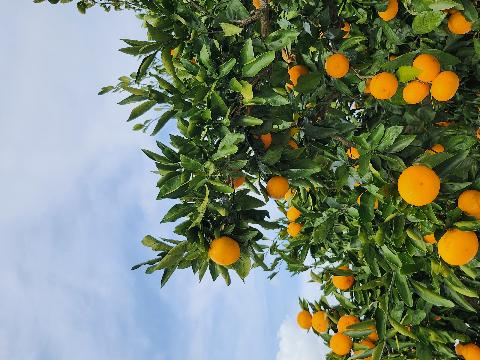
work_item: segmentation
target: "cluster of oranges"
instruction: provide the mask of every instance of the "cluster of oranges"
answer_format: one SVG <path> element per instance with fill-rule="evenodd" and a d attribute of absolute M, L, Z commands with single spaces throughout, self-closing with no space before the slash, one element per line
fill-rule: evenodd
<path fill-rule="evenodd" d="M 344 333 L 349 330 L 350 326 L 360 323 L 359 318 L 353 315 L 342 315 L 339 319 L 336 325 L 338 331 L 332 335 L 330 339 L 329 346 L 336 355 L 343 356 L 350 354 L 353 347 L 353 339 Z M 297 323 L 300 328 L 307 330 L 312 328 L 319 333 L 326 333 L 330 327 L 330 320 L 327 313 L 321 310 L 316 311 L 312 316 L 308 310 L 301 310 L 297 316 Z M 355 351 L 354 355 L 359 355 L 369 349 L 373 349 L 375 346 L 375 342 L 379 340 L 378 334 L 374 325 L 371 325 L 367 328 L 371 330 L 370 334 L 364 339 L 358 343 L 359 350 Z M 372 360 L 369 356 L 366 360 Z"/>
<path fill-rule="evenodd" d="M 480 360 L 480 347 L 473 343 L 469 343 L 467 344 L 458 344 L 455 349 L 457 355 L 461 356 L 466 360 Z"/>
<path fill-rule="evenodd" d="M 423 206 L 432 203 L 437 197 L 440 191 L 440 179 L 436 173 L 431 169 L 423 165 L 413 165 L 403 171 L 398 180 L 398 191 L 403 200 L 409 204 L 415 206 Z M 441 238 L 438 243 L 438 252 L 440 257 L 448 264 L 455 266 L 465 265 L 474 259 L 478 251 L 478 238 L 475 232 L 471 231 L 464 231 L 457 229 L 449 229 Z M 474 190 L 466 190 L 458 197 L 458 207 L 468 215 L 480 219 L 480 191 Z M 429 234 L 424 237 L 425 241 L 432 244 L 436 243 L 434 234 Z"/>

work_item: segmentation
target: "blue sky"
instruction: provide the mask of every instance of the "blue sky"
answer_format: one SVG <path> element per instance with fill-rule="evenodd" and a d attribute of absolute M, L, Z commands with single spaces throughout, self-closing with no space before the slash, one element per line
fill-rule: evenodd
<path fill-rule="evenodd" d="M 165 288 L 160 290 L 158 274 L 147 276 L 142 271 L 130 272 L 130 266 L 153 256 L 139 244 L 145 234 L 171 236 L 171 225 L 158 223 L 170 204 L 156 201 L 155 176 L 150 173 L 154 165 L 141 153 L 140 148 L 154 148 L 154 138 L 131 131 L 131 125 L 125 122 L 130 109 L 116 105 L 116 96 L 96 96 L 99 87 L 114 83 L 119 76 L 133 71 L 138 65 L 136 60 L 117 51 L 122 45 L 120 38 L 143 38 L 143 32 L 134 16 L 127 13 L 104 13 L 93 9 L 85 16 L 79 15 L 72 4 L 63 6 L 38 5 L 27 0 L 5 2 L 0 17 L 4 30 L 0 35 L 3 50 L 0 56 L 0 74 L 3 82 L 0 99 L 0 254 L 0 358 L 12 360 L 101 359 L 205 360 L 244 359 L 310 360 L 324 358 L 323 347 L 318 339 L 297 329 L 294 324 L 298 296 L 318 297 L 318 287 L 305 283 L 306 277 L 292 278 L 285 273 L 270 281 L 258 270 L 243 283 L 237 278 L 229 288 L 222 281 L 200 283 L 187 271 L 176 273 Z M 162 131 L 161 139 L 174 130 L 173 122 Z"/>

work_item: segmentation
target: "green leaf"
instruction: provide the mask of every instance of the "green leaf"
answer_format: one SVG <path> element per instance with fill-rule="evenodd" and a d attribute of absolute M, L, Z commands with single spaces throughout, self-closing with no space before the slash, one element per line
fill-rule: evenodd
<path fill-rule="evenodd" d="M 157 198 L 159 199 L 167 197 L 168 195 L 172 193 L 180 187 L 183 183 L 182 179 L 181 174 L 179 174 L 167 180 L 160 189 Z"/>
<path fill-rule="evenodd" d="M 161 223 L 164 223 L 173 222 L 179 219 L 188 215 L 195 210 L 194 206 L 190 204 L 180 203 L 181 204 L 176 204 L 171 207 L 167 212 L 161 221 Z"/>
<path fill-rule="evenodd" d="M 415 340 L 418 340 L 418 337 L 413 333 L 405 326 L 396 321 L 391 315 L 388 319 L 393 328 L 398 332 L 403 335 L 411 338 Z"/>
<path fill-rule="evenodd" d="M 385 245 L 384 244 L 381 248 L 384 256 L 387 261 L 399 268 L 403 267 L 402 266 L 402 263 L 400 259 L 396 253 L 395 253 Z"/>
<path fill-rule="evenodd" d="M 224 76 L 228 75 L 231 70 L 232 70 L 236 63 L 236 59 L 232 58 L 220 66 L 219 71 L 219 78 L 226 77 Z"/>
<path fill-rule="evenodd" d="M 399 270 L 397 270 L 394 275 L 395 281 L 395 285 L 401 297 L 407 306 L 412 307 L 413 305 L 413 301 L 411 292 L 409 287 L 408 284 L 407 278 L 403 275 L 401 274 Z"/>
<path fill-rule="evenodd" d="M 158 52 L 154 52 L 143 59 L 137 71 L 136 77 L 135 79 L 138 84 L 143 78 L 146 74 L 149 68 L 153 62 Z"/>
<path fill-rule="evenodd" d="M 250 38 L 248 39 L 247 39 L 243 47 L 242 48 L 240 56 L 242 66 L 248 63 L 254 59 L 254 53 L 252 40 Z"/>
<path fill-rule="evenodd" d="M 378 343 L 375 348 L 372 355 L 372 360 L 381 360 L 382 358 L 383 351 L 385 346 L 385 341 L 382 341 Z"/>
<path fill-rule="evenodd" d="M 383 137 L 377 149 L 380 151 L 383 151 L 393 145 L 398 136 L 402 133 L 403 129 L 403 126 L 393 126 L 388 128 L 387 128 Z"/>
<path fill-rule="evenodd" d="M 450 308 L 454 307 L 455 305 L 453 302 L 445 298 L 429 289 L 422 284 L 412 280 L 411 281 L 412 284 L 419 296 L 429 303 L 434 305 L 439 306 Z"/>
<path fill-rule="evenodd" d="M 183 168 L 190 171 L 195 172 L 202 170 L 203 170 L 203 165 L 199 162 L 196 160 L 188 157 L 184 155 L 180 155 L 181 164 Z"/>
<path fill-rule="evenodd" d="M 171 246 L 163 243 L 156 239 L 152 236 L 148 235 L 143 238 L 141 242 L 143 245 L 148 247 L 155 251 L 168 251 L 173 247 Z"/>
<path fill-rule="evenodd" d="M 275 58 L 275 51 L 270 51 L 259 55 L 249 62 L 244 65 L 242 70 L 243 76 L 248 77 L 252 77 L 258 74 L 262 70 L 273 62 Z"/>
<path fill-rule="evenodd" d="M 176 266 L 183 256 L 186 250 L 187 246 L 187 242 L 183 241 L 178 244 L 169 251 L 162 260 L 155 265 L 153 271 L 171 267 Z"/>
<path fill-rule="evenodd" d="M 252 116 L 245 116 L 238 120 L 238 125 L 243 126 L 258 126 L 263 124 L 263 120 L 260 119 Z"/>
<path fill-rule="evenodd" d="M 431 10 L 437 11 L 449 9 L 454 8 L 461 10 L 463 10 L 463 5 L 455 1 L 449 0 L 438 0 L 428 5 Z"/>
<path fill-rule="evenodd" d="M 417 68 L 412 66 L 400 66 L 396 72 L 399 81 L 405 83 L 415 79 L 421 72 L 422 71 Z"/>
<path fill-rule="evenodd" d="M 107 87 L 103 87 L 99 92 L 98 95 L 102 95 L 107 93 L 114 89 L 116 87 L 112 86 L 105 86 Z"/>
<path fill-rule="evenodd" d="M 127 121 L 130 121 L 135 119 L 139 117 L 144 114 L 156 105 L 156 101 L 154 100 L 149 100 L 142 103 L 133 109 Z"/>
<path fill-rule="evenodd" d="M 243 280 L 247 277 L 250 272 L 252 264 L 250 257 L 246 255 L 242 255 L 238 261 L 234 264 L 234 268 L 237 273 L 242 280 Z"/>
<path fill-rule="evenodd" d="M 221 26 L 225 36 L 227 37 L 236 35 L 240 34 L 243 30 L 243 28 L 229 23 L 223 23 L 224 22 L 220 23 L 220 27 Z"/>
<path fill-rule="evenodd" d="M 190 226 L 190 228 L 192 228 L 199 224 L 202 220 L 205 214 L 205 212 L 207 208 L 209 197 L 209 191 L 208 186 L 205 185 L 205 194 L 204 198 L 197 211 L 197 217 L 195 218 Z"/>
<path fill-rule="evenodd" d="M 430 32 L 437 28 L 442 22 L 446 15 L 443 11 L 426 11 L 417 15 L 414 19 L 412 24 L 412 28 L 415 34 L 425 34 Z"/>
<path fill-rule="evenodd" d="M 480 220 L 476 220 L 478 221 L 462 221 L 454 223 L 454 226 L 459 229 L 463 231 L 476 231 L 480 230 Z"/>
<path fill-rule="evenodd" d="M 265 39 L 265 43 L 268 49 L 276 51 L 288 46 L 294 41 L 296 40 L 299 34 L 298 30 L 290 29 L 281 29 L 272 33 Z"/>
<path fill-rule="evenodd" d="M 212 159 L 215 160 L 234 154 L 239 150 L 236 144 L 245 140 L 245 136 L 243 134 L 235 133 L 228 133 L 222 140 L 219 145 L 217 151 L 213 156 Z"/>
<path fill-rule="evenodd" d="M 164 112 L 159 119 L 158 119 L 154 129 L 151 134 L 153 136 L 157 134 L 166 124 L 176 113 L 176 110 L 172 109 Z"/>
<path fill-rule="evenodd" d="M 295 87 L 295 91 L 302 93 L 306 93 L 311 92 L 315 90 L 322 84 L 323 80 L 323 76 L 321 73 L 317 72 L 312 72 L 305 75 L 300 76 L 300 77 L 296 86 Z"/>

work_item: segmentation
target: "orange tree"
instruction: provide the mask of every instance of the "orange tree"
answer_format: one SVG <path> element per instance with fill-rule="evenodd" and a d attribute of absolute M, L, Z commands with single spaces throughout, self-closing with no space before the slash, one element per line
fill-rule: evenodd
<path fill-rule="evenodd" d="M 480 227 L 479 129 L 480 53 L 478 2 L 471 0 L 271 0 L 110 0 L 82 0 L 76 5 L 82 13 L 94 4 L 109 9 L 136 9 L 147 34 L 145 39 L 127 40 L 123 52 L 140 58 L 138 71 L 101 90 L 127 93 L 121 104 L 135 104 L 128 121 L 135 121 L 134 129 L 157 136 L 168 121 L 176 121 L 178 133 L 169 135 L 169 144 L 157 141 L 158 149 L 143 150 L 154 161 L 158 178 L 158 199 L 174 199 L 177 203 L 166 212 L 162 222 L 175 222 L 176 240 L 147 235 L 142 242 L 158 255 L 134 268 L 146 266 L 146 273 L 162 272 L 162 287 L 177 269 L 191 268 L 201 280 L 207 271 L 214 280 L 220 275 L 229 285 L 233 271 L 245 279 L 252 267 L 260 267 L 274 276 L 282 267 L 295 274 L 308 271 L 324 292 L 322 297 L 310 303 L 302 299 L 298 321 L 301 328 L 314 330 L 333 349 L 327 359 L 445 359 L 452 358 L 479 359 L 480 325 L 478 238 Z M 286 215 L 286 219 L 272 221 L 263 207 L 271 198 Z M 273 242 L 263 238 L 265 229 L 278 231 Z"/>

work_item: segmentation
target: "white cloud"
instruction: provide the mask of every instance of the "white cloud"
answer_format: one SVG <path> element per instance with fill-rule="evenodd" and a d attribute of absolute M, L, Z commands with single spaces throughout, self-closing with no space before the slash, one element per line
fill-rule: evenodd
<path fill-rule="evenodd" d="M 323 340 L 312 332 L 307 332 L 299 328 L 296 323 L 291 317 L 286 319 L 278 331 L 279 345 L 279 349 L 275 360 L 315 360 L 324 359 L 329 349 L 324 345 Z"/>

